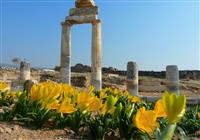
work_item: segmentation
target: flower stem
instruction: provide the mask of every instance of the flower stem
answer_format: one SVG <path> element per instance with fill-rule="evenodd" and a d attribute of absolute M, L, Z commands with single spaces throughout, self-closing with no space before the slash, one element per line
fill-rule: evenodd
<path fill-rule="evenodd" d="M 174 134 L 175 128 L 176 128 L 176 124 L 169 124 L 168 127 L 165 128 L 161 135 L 161 136 L 159 140 L 171 140 Z"/>

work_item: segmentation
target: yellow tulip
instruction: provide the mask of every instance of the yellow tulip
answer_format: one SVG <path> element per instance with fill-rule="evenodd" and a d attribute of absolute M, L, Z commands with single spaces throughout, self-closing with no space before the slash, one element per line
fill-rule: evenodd
<path fill-rule="evenodd" d="M 100 96 L 99 94 L 101 100 L 102 99 L 103 99 L 107 97 L 107 94 L 105 92 L 101 91 L 100 92 Z"/>
<path fill-rule="evenodd" d="M 101 110 L 101 114 L 105 115 L 105 113 L 113 114 L 115 111 L 116 107 L 114 106 L 108 107 L 107 103 L 106 103 L 102 105 Z"/>
<path fill-rule="evenodd" d="M 89 105 L 87 111 L 92 112 L 98 112 L 101 107 L 102 107 L 102 103 L 101 99 L 95 98 L 93 100 Z"/>
<path fill-rule="evenodd" d="M 164 111 L 163 101 L 164 100 L 160 99 L 156 102 L 154 110 L 156 113 L 158 118 L 159 117 L 166 117 L 167 116 L 165 110 Z"/>
<path fill-rule="evenodd" d="M 107 111 L 107 105 L 105 104 L 103 104 L 101 110 L 101 114 L 103 114 L 104 115 Z"/>
<path fill-rule="evenodd" d="M 8 84 L 4 83 L 5 82 L 0 82 L 0 92 L 2 90 L 3 91 L 8 89 L 9 88 Z"/>
<path fill-rule="evenodd" d="M 57 110 L 61 113 L 63 113 L 70 114 L 76 111 L 77 109 L 73 106 L 75 105 L 68 103 L 70 102 L 62 102 L 59 109 Z"/>
<path fill-rule="evenodd" d="M 183 95 L 177 96 L 175 93 L 171 94 L 166 92 L 166 94 L 165 92 L 162 98 L 163 104 L 163 106 L 170 124 L 176 124 L 183 116 L 185 112 L 186 106 L 186 97 Z"/>
<path fill-rule="evenodd" d="M 48 109 L 55 110 L 59 108 L 60 106 L 59 102 L 60 101 L 56 100 L 54 101 L 49 104 L 47 104 L 46 108 Z"/>
<path fill-rule="evenodd" d="M 108 112 L 108 113 L 113 114 L 115 110 L 115 104 L 117 103 L 118 99 L 119 98 L 112 96 L 114 95 L 110 95 L 107 99 L 105 103 L 102 105 L 101 110 L 101 114 L 103 114 L 103 115 Z"/>
<path fill-rule="evenodd" d="M 200 120 L 200 111 L 197 115 Z"/>
<path fill-rule="evenodd" d="M 133 121 L 135 126 L 142 131 L 149 133 L 153 133 L 156 128 L 158 127 L 158 123 L 156 122 L 157 116 L 155 112 L 151 110 L 146 111 L 144 107 L 143 107 L 141 108 L 137 111 L 137 112 L 135 117 L 133 117 Z"/>
<path fill-rule="evenodd" d="M 139 103 L 143 101 L 139 98 L 140 97 L 134 96 L 129 95 L 128 98 L 131 102 L 135 103 Z"/>
<path fill-rule="evenodd" d="M 81 110 L 83 111 L 87 109 L 92 102 L 94 101 L 95 97 L 87 93 L 83 92 L 82 92 L 78 94 L 77 101 L 77 107 Z"/>
<path fill-rule="evenodd" d="M 46 97 L 46 98 L 51 99 L 56 99 L 60 96 L 61 92 L 61 90 L 62 90 L 60 86 L 58 86 L 60 85 L 56 86 L 49 90 L 49 92 L 47 96 Z"/>
<path fill-rule="evenodd" d="M 38 86 L 37 85 L 33 85 L 30 91 L 30 96 L 32 101 L 33 101 L 37 100 L 38 88 Z"/>

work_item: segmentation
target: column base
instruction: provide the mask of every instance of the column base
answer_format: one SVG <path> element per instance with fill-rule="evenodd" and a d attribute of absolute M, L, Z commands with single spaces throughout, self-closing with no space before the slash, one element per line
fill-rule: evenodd
<path fill-rule="evenodd" d="M 67 83 L 65 84 L 71 85 L 71 76 L 70 78 L 71 73 L 69 68 L 61 68 L 60 73 L 60 79 L 62 83 Z"/>

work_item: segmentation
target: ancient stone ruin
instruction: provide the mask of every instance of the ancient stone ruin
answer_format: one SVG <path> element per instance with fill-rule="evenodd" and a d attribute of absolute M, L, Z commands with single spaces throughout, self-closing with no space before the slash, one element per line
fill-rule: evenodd
<path fill-rule="evenodd" d="M 21 61 L 20 64 L 20 78 L 19 76 L 20 80 L 20 83 L 24 83 L 26 80 L 30 80 L 30 74 L 31 76 L 30 71 L 30 64 L 24 61 Z"/>
<path fill-rule="evenodd" d="M 127 67 L 127 90 L 128 90 L 130 94 L 135 95 L 137 96 L 138 94 L 138 67 L 136 63 L 134 62 L 128 62 Z"/>
<path fill-rule="evenodd" d="M 93 0 L 76 0 L 75 5 L 76 7 L 69 10 L 69 16 L 66 17 L 64 22 L 61 23 L 62 27 L 61 46 L 61 67 L 60 74 L 61 82 L 66 83 L 70 85 L 71 83 L 71 32 L 71 28 L 73 25 L 82 24 L 92 24 L 92 54 L 91 79 L 91 83 L 95 88 L 97 90 L 101 90 L 102 86 L 102 80 L 101 59 L 101 20 L 97 18 L 98 12 L 98 8 L 95 4 Z"/>

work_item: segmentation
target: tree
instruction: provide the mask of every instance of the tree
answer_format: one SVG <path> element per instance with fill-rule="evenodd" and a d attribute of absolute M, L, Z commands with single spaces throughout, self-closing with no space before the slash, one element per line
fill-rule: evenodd
<path fill-rule="evenodd" d="M 21 60 L 20 58 L 16 58 L 16 57 L 12 59 L 12 63 L 17 65 L 20 64 Z"/>

